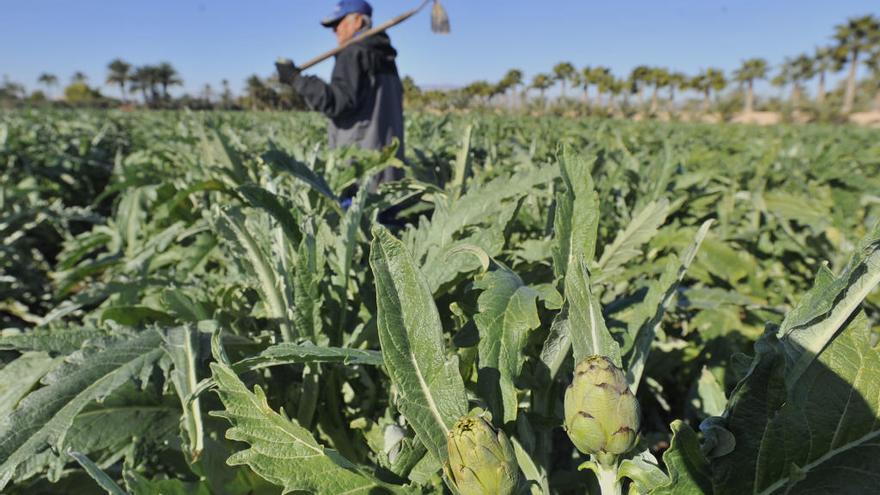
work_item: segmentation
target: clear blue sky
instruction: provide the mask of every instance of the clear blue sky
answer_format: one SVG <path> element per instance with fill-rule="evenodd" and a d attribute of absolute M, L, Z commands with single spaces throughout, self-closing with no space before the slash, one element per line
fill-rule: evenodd
<path fill-rule="evenodd" d="M 622 76 L 637 64 L 661 65 L 692 73 L 712 65 L 731 71 L 744 58 L 761 55 L 773 63 L 828 42 L 834 25 L 852 16 L 880 12 L 879 0 L 552 0 L 536 1 L 444 0 L 452 21 L 453 33 L 447 37 L 430 34 L 428 12 L 391 31 L 392 39 L 399 51 L 399 70 L 424 85 L 458 85 L 479 79 L 498 80 L 508 68 L 521 68 L 530 77 L 564 59 L 578 65 L 606 65 Z M 74 71 L 81 70 L 90 76 L 90 83 L 104 83 L 107 62 L 118 56 L 136 65 L 168 61 L 177 67 L 186 83 L 185 89 L 197 93 L 206 82 L 217 88 L 224 77 L 238 90 L 249 74 L 269 75 L 276 57 L 283 55 L 301 62 L 333 46 L 333 36 L 317 22 L 333 8 L 333 0 L 3 0 L 0 12 L 0 73 L 33 89 L 39 72 L 54 72 L 65 84 Z M 414 6 L 418 1 L 374 0 L 375 18 L 380 22 Z M 329 62 L 315 69 L 315 73 L 326 77 L 333 63 Z"/>

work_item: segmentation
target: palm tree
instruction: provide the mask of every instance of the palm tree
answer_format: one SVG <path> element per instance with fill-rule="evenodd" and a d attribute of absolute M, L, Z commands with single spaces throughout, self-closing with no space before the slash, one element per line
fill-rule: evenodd
<path fill-rule="evenodd" d="M 709 110 L 711 101 L 711 94 L 713 90 L 717 93 L 723 90 L 727 85 L 727 81 L 722 70 L 714 68 L 710 68 L 705 70 L 690 81 L 693 88 L 703 93 L 704 97 L 703 107 L 705 112 Z"/>
<path fill-rule="evenodd" d="M 629 81 L 632 92 L 638 94 L 639 106 L 644 106 L 644 84 L 649 77 L 651 70 L 648 66 L 640 65 L 633 69 L 630 74 Z"/>
<path fill-rule="evenodd" d="M 88 80 L 88 76 L 84 74 L 84 73 L 80 71 L 76 71 L 71 78 L 72 83 L 86 84 L 87 80 Z"/>
<path fill-rule="evenodd" d="M 582 68 L 579 74 L 579 85 L 583 91 L 582 98 L 583 103 L 588 104 L 590 103 L 589 89 L 592 84 L 594 84 L 593 70 L 594 69 L 588 66 L 583 68 Z"/>
<path fill-rule="evenodd" d="M 524 75 L 522 71 L 518 69 L 510 69 L 501 80 L 500 85 L 505 89 L 510 89 L 512 92 L 512 99 L 516 101 L 517 88 L 523 84 Z"/>
<path fill-rule="evenodd" d="M 791 61 L 790 74 L 791 72 L 791 81 L 793 85 L 791 100 L 793 109 L 797 110 L 800 105 L 800 101 L 803 90 L 802 83 L 813 78 L 816 73 L 815 66 L 812 57 L 802 54 Z"/>
<path fill-rule="evenodd" d="M 547 74 L 538 74 L 533 77 L 530 87 L 539 91 L 542 102 L 544 101 L 544 97 L 546 90 L 552 86 L 554 81 L 553 77 Z"/>
<path fill-rule="evenodd" d="M 841 52 L 846 54 L 846 60 L 850 65 L 842 111 L 845 114 L 851 113 L 855 97 L 858 64 L 860 55 L 875 45 L 880 37 L 880 20 L 872 15 L 868 15 L 860 17 L 851 18 L 844 24 L 836 26 L 834 37 L 837 43 L 837 47 Z"/>
<path fill-rule="evenodd" d="M 658 102 L 658 94 L 661 88 L 666 87 L 669 83 L 670 74 L 668 70 L 663 68 L 652 68 L 647 77 L 647 82 L 653 85 L 651 100 L 650 112 L 654 114 L 657 110 Z"/>
<path fill-rule="evenodd" d="M 561 84 L 561 96 L 564 100 L 566 96 L 566 85 L 578 74 L 575 68 L 570 62 L 563 62 L 556 64 L 553 68 L 553 75 L 555 80 Z"/>
<path fill-rule="evenodd" d="M 777 73 L 770 81 L 773 86 L 780 88 L 780 100 L 784 100 L 784 92 L 786 87 L 792 80 L 792 60 L 788 58 L 778 66 Z"/>
<path fill-rule="evenodd" d="M 688 84 L 688 78 L 686 74 L 679 72 L 672 72 L 669 76 L 669 82 L 668 86 L 670 91 L 670 104 L 674 105 L 676 90 L 683 90 L 687 88 Z"/>
<path fill-rule="evenodd" d="M 210 83 L 206 83 L 203 87 L 201 96 L 206 102 L 210 104 L 213 100 L 214 92 L 213 88 Z"/>
<path fill-rule="evenodd" d="M 880 46 L 878 46 L 869 56 L 865 63 L 872 74 L 872 82 L 875 91 L 874 100 L 874 112 L 880 112 Z"/>
<path fill-rule="evenodd" d="M 178 86 L 183 84 L 183 82 L 179 77 L 179 75 L 175 68 L 168 62 L 161 62 L 156 68 L 156 76 L 158 84 L 162 87 L 162 97 L 167 100 L 169 98 L 168 89 L 171 86 Z"/>
<path fill-rule="evenodd" d="M 48 73 L 41 73 L 36 81 L 45 86 L 47 90 L 47 94 L 51 95 L 53 87 L 57 85 L 59 79 L 54 74 Z"/>
<path fill-rule="evenodd" d="M 592 68 L 587 76 L 589 83 L 595 85 L 597 89 L 596 104 L 600 106 L 603 104 L 603 94 L 608 92 L 614 81 L 614 78 L 611 72 L 611 68 L 600 66 Z"/>
<path fill-rule="evenodd" d="M 607 85 L 607 91 L 610 95 L 609 101 L 612 109 L 619 109 L 619 98 L 629 83 L 627 80 L 615 78 L 612 75 L 606 83 Z"/>
<path fill-rule="evenodd" d="M 251 110 L 257 110 L 266 106 L 268 89 L 262 79 L 255 74 L 247 79 L 245 83 L 245 90 L 251 105 Z"/>
<path fill-rule="evenodd" d="M 130 79 L 132 65 L 118 58 L 108 63 L 108 73 L 106 81 L 106 84 L 110 85 L 114 84 L 120 86 L 121 95 L 123 103 L 126 99 L 126 92 L 125 85 Z"/>
<path fill-rule="evenodd" d="M 221 83 L 223 90 L 221 96 L 221 100 L 223 109 L 227 110 L 231 107 L 233 98 L 229 82 L 227 79 L 222 79 Z"/>
<path fill-rule="evenodd" d="M 830 47 L 821 47 L 816 49 L 813 59 L 815 70 L 819 78 L 816 98 L 817 102 L 820 106 L 824 104 L 826 93 L 826 73 L 834 68 L 835 62 L 834 50 Z"/>
<path fill-rule="evenodd" d="M 141 91 L 145 105 L 150 105 L 156 102 L 159 98 L 159 94 L 156 87 L 158 83 L 158 72 L 156 66 L 144 65 L 136 68 L 130 77 L 131 84 L 130 88 L 135 91 Z"/>
<path fill-rule="evenodd" d="M 752 58 L 742 62 L 742 65 L 733 74 L 735 80 L 741 84 L 746 85 L 746 95 L 745 100 L 744 113 L 748 114 L 753 112 L 754 108 L 754 81 L 761 80 L 766 78 L 768 70 L 768 65 L 766 60 L 762 58 Z"/>

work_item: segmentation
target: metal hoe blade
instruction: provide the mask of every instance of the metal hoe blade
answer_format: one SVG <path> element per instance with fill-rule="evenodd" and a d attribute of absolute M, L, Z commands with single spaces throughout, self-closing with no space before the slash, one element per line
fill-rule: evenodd
<path fill-rule="evenodd" d="M 358 42 L 368 37 L 387 30 L 411 18 L 425 8 L 432 0 L 424 0 L 419 6 L 363 33 L 343 44 L 311 60 L 300 66 L 300 70 L 305 70 L 339 53 L 351 44 Z M 433 4 L 431 19 L 431 28 L 434 33 L 442 34 L 446 34 L 450 32 L 450 24 L 448 15 L 444 7 L 440 4 L 439 0 L 433 0 Z"/>
<path fill-rule="evenodd" d="M 433 5 L 431 19 L 431 28 L 434 33 L 441 34 L 448 34 L 450 31 L 450 23 L 448 14 L 446 10 L 438 0 L 434 0 Z"/>

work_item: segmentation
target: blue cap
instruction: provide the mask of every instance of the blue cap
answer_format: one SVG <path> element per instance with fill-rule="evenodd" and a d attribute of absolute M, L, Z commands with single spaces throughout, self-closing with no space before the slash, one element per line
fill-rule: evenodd
<path fill-rule="evenodd" d="M 346 16 L 353 13 L 357 13 L 372 17 L 372 7 L 366 0 L 340 0 L 337 4 L 333 12 L 323 20 L 320 23 L 325 27 L 331 27 L 337 24 Z"/>

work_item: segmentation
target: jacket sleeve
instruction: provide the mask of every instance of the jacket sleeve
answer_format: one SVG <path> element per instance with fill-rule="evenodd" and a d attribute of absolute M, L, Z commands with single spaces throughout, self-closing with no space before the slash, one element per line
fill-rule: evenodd
<path fill-rule="evenodd" d="M 346 50 L 338 55 L 331 79 L 329 84 L 314 76 L 299 76 L 293 82 L 293 87 L 311 109 L 322 113 L 331 118 L 336 118 L 356 108 L 358 98 L 363 87 L 367 82 L 368 75 L 364 69 L 360 50 Z"/>

